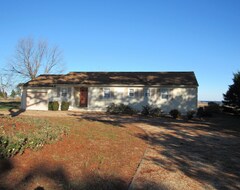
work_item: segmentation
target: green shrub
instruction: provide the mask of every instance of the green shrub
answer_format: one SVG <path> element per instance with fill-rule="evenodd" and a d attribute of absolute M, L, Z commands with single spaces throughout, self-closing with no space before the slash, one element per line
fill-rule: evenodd
<path fill-rule="evenodd" d="M 59 105 L 58 101 L 52 101 L 48 103 L 48 110 L 52 110 L 55 111 L 59 110 Z"/>
<path fill-rule="evenodd" d="M 155 108 L 149 105 L 145 105 L 147 106 L 143 106 L 142 109 L 141 114 L 145 116 L 160 117 L 162 114 L 162 110 L 159 108 Z"/>
<path fill-rule="evenodd" d="M 48 110 L 53 110 L 53 102 L 52 101 L 48 103 Z"/>
<path fill-rule="evenodd" d="M 175 119 L 179 117 L 180 116 L 180 112 L 176 109 L 174 109 L 170 111 L 169 114 Z"/>
<path fill-rule="evenodd" d="M 53 101 L 52 110 L 55 111 L 59 110 L 59 105 L 58 101 Z"/>
<path fill-rule="evenodd" d="M 112 103 L 111 104 L 107 106 L 106 112 L 109 113 L 114 113 L 114 112 L 116 108 L 116 104 Z"/>
<path fill-rule="evenodd" d="M 189 111 L 187 113 L 187 119 L 192 119 L 193 117 L 196 112 L 193 110 Z"/>
<path fill-rule="evenodd" d="M 159 108 L 153 108 L 150 114 L 154 117 L 161 117 L 163 115 L 163 111 Z"/>
<path fill-rule="evenodd" d="M 141 114 L 145 116 L 146 116 L 150 115 L 153 108 L 149 105 L 145 105 L 147 106 L 142 106 L 142 109 Z"/>
<path fill-rule="evenodd" d="M 116 114 L 128 114 L 132 115 L 132 114 L 136 113 L 136 110 L 135 110 L 131 107 L 127 105 L 121 104 L 115 104 L 113 103 L 108 106 L 107 107 L 107 113 Z"/>
<path fill-rule="evenodd" d="M 70 102 L 63 101 L 61 104 L 61 110 L 63 111 L 67 111 L 69 108 Z"/>

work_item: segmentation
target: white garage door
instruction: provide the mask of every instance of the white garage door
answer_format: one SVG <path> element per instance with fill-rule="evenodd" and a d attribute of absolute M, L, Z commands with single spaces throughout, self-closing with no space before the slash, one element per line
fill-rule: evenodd
<path fill-rule="evenodd" d="M 30 110 L 48 110 L 48 96 L 47 92 L 27 92 L 27 109 Z"/>

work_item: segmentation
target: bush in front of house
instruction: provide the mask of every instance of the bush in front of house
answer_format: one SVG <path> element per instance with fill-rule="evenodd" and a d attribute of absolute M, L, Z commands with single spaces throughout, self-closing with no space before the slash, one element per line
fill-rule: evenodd
<path fill-rule="evenodd" d="M 161 117 L 163 115 L 163 111 L 159 108 L 153 108 L 151 114 L 153 117 Z"/>
<path fill-rule="evenodd" d="M 143 106 L 142 109 L 141 114 L 145 116 L 160 117 L 162 114 L 163 113 L 161 109 L 159 108 L 153 107 L 149 105 L 145 105 L 147 106 Z"/>
<path fill-rule="evenodd" d="M 69 108 L 70 102 L 64 101 L 62 101 L 61 106 L 61 110 L 63 111 L 67 111 Z"/>
<path fill-rule="evenodd" d="M 135 110 L 131 107 L 127 105 L 125 105 L 121 103 L 122 104 L 116 104 L 112 103 L 108 106 L 107 107 L 107 113 L 114 114 L 127 114 L 131 115 L 136 113 L 136 110 Z"/>
<path fill-rule="evenodd" d="M 187 113 L 187 119 L 189 119 L 189 120 L 193 118 L 193 117 L 196 112 L 193 110 L 189 111 Z"/>
<path fill-rule="evenodd" d="M 48 103 L 48 110 L 57 111 L 59 109 L 59 105 L 58 101 L 52 101 Z"/>
<path fill-rule="evenodd" d="M 153 108 L 151 107 L 153 106 L 147 105 L 146 106 L 142 106 L 142 109 L 141 114 L 145 116 L 149 116 L 151 113 Z"/>
<path fill-rule="evenodd" d="M 48 110 L 52 110 L 53 108 L 52 109 L 53 105 L 53 102 L 52 101 L 48 103 Z"/>
<path fill-rule="evenodd" d="M 173 109 L 168 113 L 175 119 L 177 118 L 180 117 L 181 114 L 180 113 L 177 109 Z"/>

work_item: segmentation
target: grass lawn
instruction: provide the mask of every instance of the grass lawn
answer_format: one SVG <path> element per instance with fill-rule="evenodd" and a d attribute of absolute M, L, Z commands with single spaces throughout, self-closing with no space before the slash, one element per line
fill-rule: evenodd
<path fill-rule="evenodd" d="M 54 122 L 53 128 L 61 125 L 69 128 L 68 135 L 61 135 L 62 140 L 54 141 L 46 144 L 39 150 L 35 151 L 30 149 L 26 149 L 23 154 L 18 154 L 10 158 L 0 160 L 0 189 L 41 189 L 40 187 L 47 189 L 126 189 L 137 169 L 147 145 L 142 139 L 137 137 L 145 134 L 143 131 L 133 126 L 126 127 L 119 127 L 108 124 L 80 119 L 67 117 L 63 118 L 50 118 L 40 119 L 43 126 L 45 122 L 50 123 Z M 5 129 L 6 133 L 11 134 L 15 131 L 24 131 L 24 133 L 29 133 L 36 130 L 31 123 L 21 122 L 21 117 L 14 117 L 18 120 L 14 127 L 14 131 L 12 130 L 13 126 L 9 125 L 3 127 L 12 129 L 10 130 Z M 30 122 L 33 119 L 24 115 L 24 121 L 29 119 Z M 2 123 L 3 118 L 0 118 L 0 123 Z"/>
<path fill-rule="evenodd" d="M 19 109 L 21 104 L 21 102 L 19 101 L 0 101 L 0 110 L 4 110 L 15 109 Z"/>

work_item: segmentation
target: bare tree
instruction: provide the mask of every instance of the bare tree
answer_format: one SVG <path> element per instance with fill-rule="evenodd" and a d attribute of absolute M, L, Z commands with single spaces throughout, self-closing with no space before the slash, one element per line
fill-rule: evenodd
<path fill-rule="evenodd" d="M 57 72 L 59 73 L 63 72 L 63 58 L 62 51 L 57 47 L 59 46 L 49 47 L 47 41 L 39 40 L 36 44 L 32 38 L 25 38 L 18 41 L 15 52 L 12 58 L 9 63 L 10 71 L 17 74 L 23 78 L 32 79 L 36 78 L 39 74 L 47 74 Z"/>
<path fill-rule="evenodd" d="M 12 83 L 11 76 L 7 74 L 0 73 L 0 93 L 3 98 L 7 98 L 7 92 L 9 89 L 10 87 L 11 89 Z"/>

